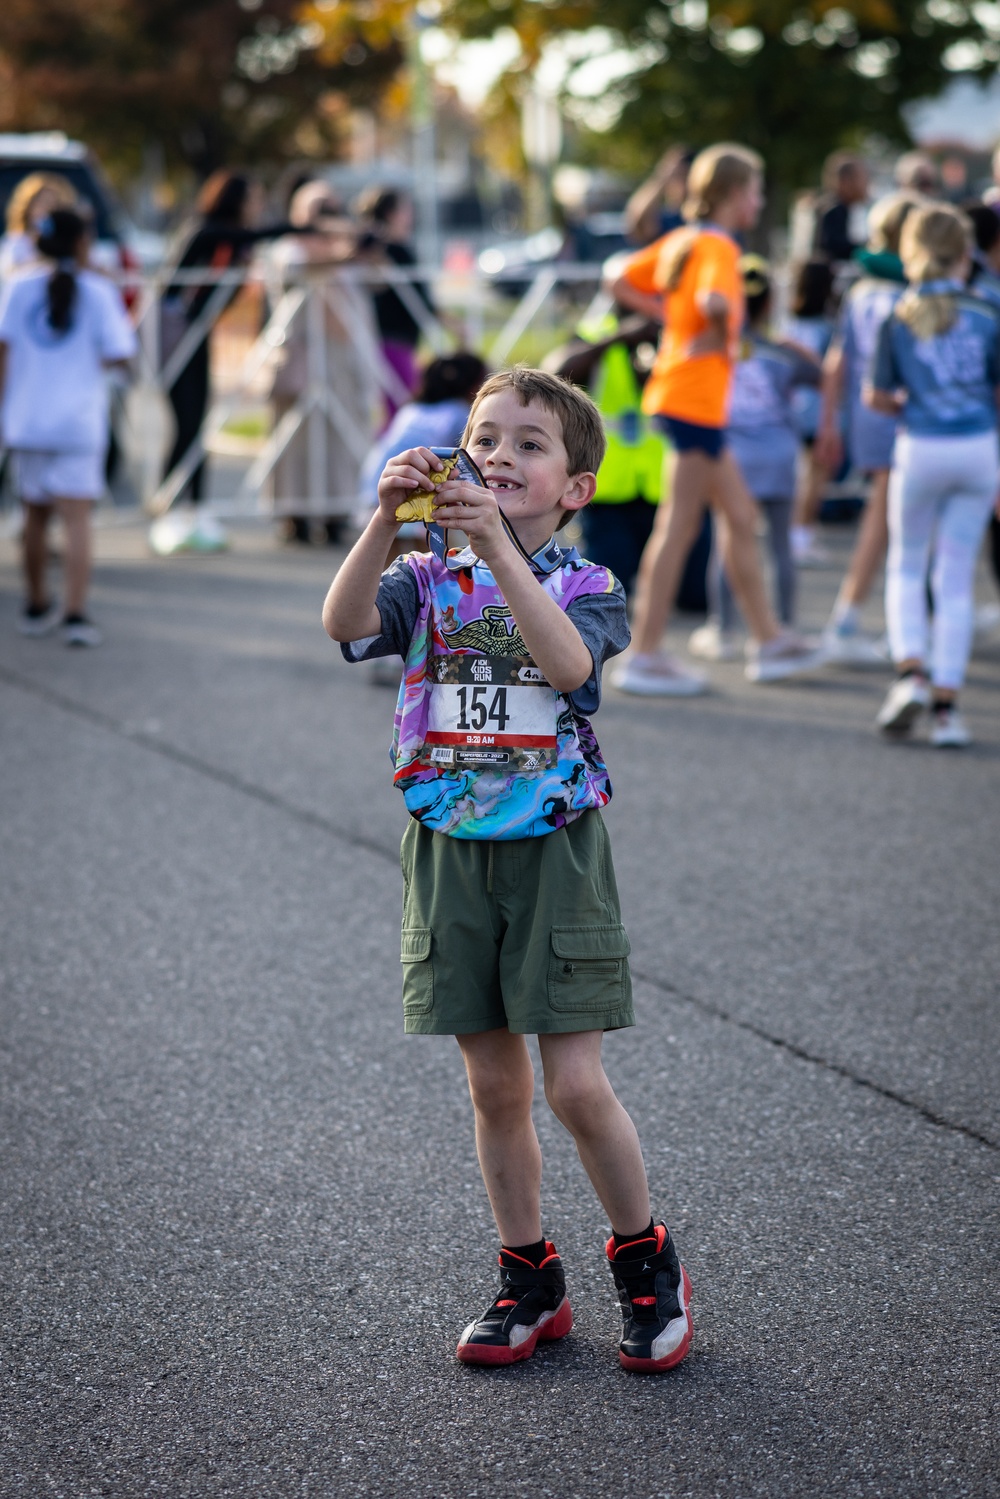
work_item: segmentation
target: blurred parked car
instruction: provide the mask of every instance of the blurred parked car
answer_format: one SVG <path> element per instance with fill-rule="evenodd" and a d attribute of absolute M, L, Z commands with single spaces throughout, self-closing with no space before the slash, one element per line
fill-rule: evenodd
<path fill-rule="evenodd" d="M 56 173 L 68 180 L 81 200 L 90 206 L 94 215 L 94 242 L 91 253 L 94 264 L 109 273 L 124 277 L 157 259 L 161 243 L 158 236 L 142 236 L 132 223 L 107 180 L 93 154 L 83 143 L 71 140 L 61 132 L 0 134 L 0 225 L 5 220 L 7 205 L 13 191 L 24 177 L 36 172 Z M 131 300 L 125 281 L 126 301 Z"/>
<path fill-rule="evenodd" d="M 524 295 L 541 268 L 563 262 L 601 265 L 610 256 L 628 247 L 622 214 L 606 212 L 586 215 L 571 223 L 564 229 L 549 227 L 529 236 L 485 248 L 477 258 L 480 271 L 502 296 L 519 297 Z"/>

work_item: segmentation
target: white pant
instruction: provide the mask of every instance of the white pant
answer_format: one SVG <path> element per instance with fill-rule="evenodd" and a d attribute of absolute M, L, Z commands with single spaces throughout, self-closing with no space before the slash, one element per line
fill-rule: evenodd
<path fill-rule="evenodd" d="M 934 605 L 929 666 L 933 685 L 955 690 L 962 685 L 971 645 L 974 614 L 973 586 L 976 558 L 996 496 L 1000 466 L 996 431 L 964 437 L 923 437 L 902 433 L 897 437 L 888 493 L 889 548 L 886 571 L 885 610 L 893 661 L 916 660 L 927 663 L 928 621 L 926 586 L 929 562 Z"/>

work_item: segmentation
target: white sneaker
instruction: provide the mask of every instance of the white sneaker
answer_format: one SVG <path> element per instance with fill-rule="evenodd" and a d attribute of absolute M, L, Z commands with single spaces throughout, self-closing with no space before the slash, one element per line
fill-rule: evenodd
<path fill-rule="evenodd" d="M 63 621 L 61 632 L 64 643 L 71 647 L 96 647 L 101 645 L 103 641 L 103 636 L 99 629 L 89 620 L 81 616 Z"/>
<path fill-rule="evenodd" d="M 876 718 L 876 726 L 882 733 L 892 736 L 902 736 L 908 734 L 916 721 L 930 704 L 930 691 L 926 679 L 919 675 L 910 675 L 899 679 L 891 687 Z"/>
<path fill-rule="evenodd" d="M 712 661 L 729 661 L 737 658 L 738 648 L 732 633 L 723 630 L 717 621 L 710 619 L 707 623 L 693 631 L 688 640 L 688 649 L 691 654 L 701 659 Z"/>
<path fill-rule="evenodd" d="M 822 645 L 791 630 L 783 630 L 778 636 L 767 642 L 749 641 L 745 649 L 746 659 L 745 675 L 748 680 L 758 683 L 773 682 L 810 670 L 823 663 L 826 658 Z"/>
<path fill-rule="evenodd" d="M 611 684 L 622 692 L 646 696 L 690 697 L 707 692 L 708 684 L 704 676 L 687 668 L 672 656 L 662 652 L 649 655 L 634 655 L 617 666 L 610 675 Z"/>
<path fill-rule="evenodd" d="M 885 667 L 890 659 L 885 640 L 876 640 L 855 628 L 848 628 L 831 622 L 823 632 L 822 643 L 826 659 L 830 664 L 860 668 L 872 668 Z"/>
<path fill-rule="evenodd" d="M 38 638 L 46 635 L 54 629 L 60 620 L 60 607 L 55 603 L 51 603 L 38 613 L 34 612 L 27 605 L 19 617 L 16 626 L 18 633 L 24 636 Z"/>
<path fill-rule="evenodd" d="M 152 551 L 161 557 L 185 553 L 210 553 L 225 550 L 228 544 L 225 530 L 217 518 L 202 513 L 202 506 L 185 506 L 171 510 L 154 522 L 149 531 L 149 544 Z"/>
<path fill-rule="evenodd" d="M 929 740 L 932 746 L 942 748 L 959 748 L 968 746 L 972 741 L 972 736 L 957 707 L 949 706 L 934 709 Z"/>
<path fill-rule="evenodd" d="M 796 544 L 793 540 L 792 547 L 793 560 L 798 567 L 805 569 L 828 569 L 834 564 L 832 554 L 813 539 Z"/>

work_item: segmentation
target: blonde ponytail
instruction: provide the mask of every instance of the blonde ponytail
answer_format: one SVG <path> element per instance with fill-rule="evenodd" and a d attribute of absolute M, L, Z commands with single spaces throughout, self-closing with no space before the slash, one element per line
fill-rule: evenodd
<path fill-rule="evenodd" d="M 907 291 L 897 304 L 896 315 L 914 334 L 918 339 L 928 339 L 946 332 L 953 326 L 957 316 L 956 297 L 952 294 L 946 293 L 920 296 L 913 291 Z"/>
<path fill-rule="evenodd" d="M 903 226 L 900 242 L 900 254 L 907 277 L 913 287 L 954 276 L 971 247 L 972 231 L 968 218 L 956 209 L 943 205 L 921 208 L 911 213 Z M 954 324 L 958 315 L 956 296 L 949 292 L 921 295 L 911 289 L 901 298 L 896 314 L 919 339 L 931 338 L 948 331 Z"/>
<path fill-rule="evenodd" d="M 667 235 L 654 274 L 654 283 L 657 289 L 665 293 L 671 293 L 677 289 L 689 258 L 700 231 L 694 226 L 676 229 Z"/>
<path fill-rule="evenodd" d="M 720 144 L 701 151 L 692 164 L 688 178 L 687 193 L 683 206 L 683 215 L 691 227 L 675 230 L 667 236 L 655 271 L 654 282 L 658 290 L 669 293 L 677 289 L 699 232 L 697 224 L 711 219 L 720 206 L 733 194 L 763 172 L 763 161 L 755 152 L 734 144 Z"/>

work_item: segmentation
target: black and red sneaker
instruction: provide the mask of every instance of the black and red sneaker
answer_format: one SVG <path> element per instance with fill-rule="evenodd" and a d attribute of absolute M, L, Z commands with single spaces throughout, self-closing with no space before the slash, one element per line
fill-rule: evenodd
<path fill-rule="evenodd" d="M 693 1329 L 690 1307 L 691 1285 L 686 1271 L 680 1262 L 666 1226 L 662 1223 L 655 1225 L 654 1236 L 615 1246 L 614 1237 L 607 1242 L 607 1253 L 622 1309 L 623 1334 L 619 1350 L 621 1366 L 631 1373 L 661 1373 L 678 1365 L 689 1352 Z M 649 1252 L 639 1254 L 646 1246 Z"/>
<path fill-rule="evenodd" d="M 482 1317 L 468 1325 L 455 1350 L 460 1361 L 485 1365 L 505 1365 L 528 1358 L 533 1354 L 539 1340 L 553 1340 L 566 1336 L 573 1324 L 573 1315 L 566 1295 L 565 1278 L 561 1260 L 551 1242 L 546 1241 L 546 1257 L 539 1268 L 505 1248 L 500 1251 L 501 1286 L 498 1295 Z"/>

